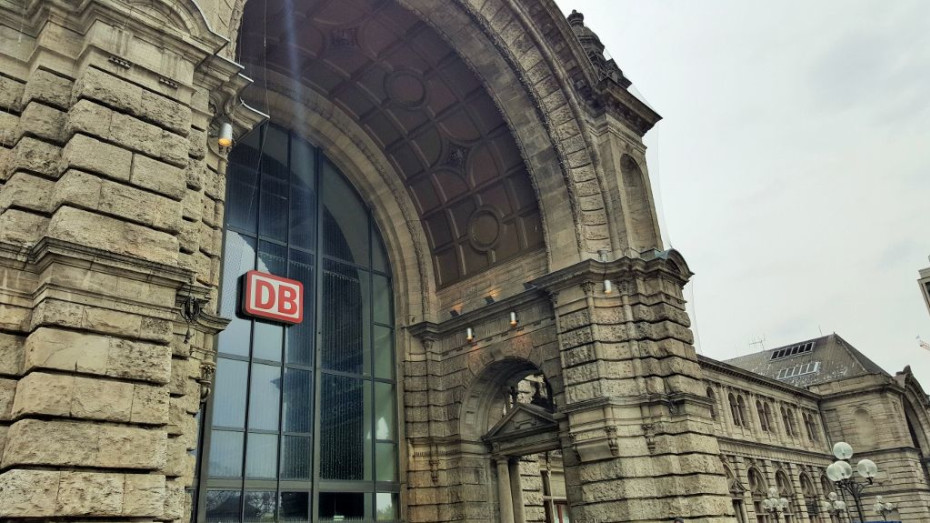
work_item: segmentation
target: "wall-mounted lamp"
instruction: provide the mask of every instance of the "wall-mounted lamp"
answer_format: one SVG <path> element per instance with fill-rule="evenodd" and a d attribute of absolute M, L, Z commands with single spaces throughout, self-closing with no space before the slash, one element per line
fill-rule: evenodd
<path fill-rule="evenodd" d="M 603 283 L 603 293 L 608 294 L 612 293 L 613 289 L 612 283 L 609 279 L 605 279 Z"/>
<path fill-rule="evenodd" d="M 223 148 L 228 148 L 232 147 L 233 143 L 233 129 L 231 123 L 225 122 L 221 124 L 217 140 L 219 146 Z"/>
<path fill-rule="evenodd" d="M 509 323 L 511 327 L 516 327 L 518 324 L 518 319 L 517 314 L 515 311 L 511 311 L 510 314 L 510 318 Z"/>
<path fill-rule="evenodd" d="M 474 341 L 474 333 L 472 328 L 467 326 L 466 331 L 466 341 L 470 343 Z"/>

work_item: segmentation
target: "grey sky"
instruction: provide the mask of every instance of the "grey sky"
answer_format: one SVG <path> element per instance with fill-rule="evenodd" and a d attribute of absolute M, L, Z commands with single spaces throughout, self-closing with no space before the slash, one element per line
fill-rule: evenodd
<path fill-rule="evenodd" d="M 701 352 L 720 360 L 759 349 L 749 341 L 764 337 L 767 349 L 835 331 L 893 374 L 909 363 L 930 391 L 930 352 L 918 349 L 917 334 L 930 343 L 930 317 L 916 286 L 917 270 L 927 266 L 930 252 L 930 1 L 833 0 L 772 2 L 736 0 L 558 0 L 564 11 L 580 10 L 639 92 L 665 119 L 647 135 L 650 175 L 659 204 L 665 240 L 684 254 L 696 276 L 688 292 Z"/>

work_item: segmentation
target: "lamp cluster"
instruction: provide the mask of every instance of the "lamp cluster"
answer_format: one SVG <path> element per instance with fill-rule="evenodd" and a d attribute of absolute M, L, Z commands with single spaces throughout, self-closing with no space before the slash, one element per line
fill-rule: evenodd
<path fill-rule="evenodd" d="M 768 491 L 768 497 L 763 500 L 763 509 L 773 515 L 774 515 L 777 521 L 782 513 L 788 510 L 790 504 L 788 499 L 784 497 L 779 497 L 777 488 L 771 486 Z"/>
<path fill-rule="evenodd" d="M 878 466 L 870 459 L 861 459 L 856 466 L 855 471 L 862 480 L 854 479 L 854 470 L 849 461 L 855 453 L 852 446 L 845 442 L 837 442 L 832 449 L 837 460 L 826 469 L 827 476 L 841 492 L 847 492 L 855 502 L 855 507 L 859 517 L 859 521 L 865 521 L 864 513 L 862 505 L 862 493 L 865 488 L 872 485 L 878 473 Z M 832 513 L 847 509 L 845 503 L 836 499 L 836 494 L 831 492 L 831 500 L 829 504 L 832 508 Z"/>

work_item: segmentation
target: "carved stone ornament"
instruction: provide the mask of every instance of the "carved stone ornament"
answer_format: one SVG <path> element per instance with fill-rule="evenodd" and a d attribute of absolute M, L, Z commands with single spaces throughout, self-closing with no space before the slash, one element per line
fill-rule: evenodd
<path fill-rule="evenodd" d="M 205 361 L 201 363 L 199 380 L 197 380 L 200 385 L 200 398 L 202 403 L 206 402 L 212 392 L 212 386 L 214 379 L 216 368 L 216 364 Z"/>

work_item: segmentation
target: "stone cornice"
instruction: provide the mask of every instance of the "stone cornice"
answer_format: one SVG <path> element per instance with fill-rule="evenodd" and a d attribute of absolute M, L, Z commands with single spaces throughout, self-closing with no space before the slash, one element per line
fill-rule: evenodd
<path fill-rule="evenodd" d="M 607 279 L 618 282 L 627 281 L 656 274 L 667 276 L 683 286 L 693 274 L 687 266 L 682 256 L 675 250 L 647 251 L 634 256 L 624 256 L 612 261 L 604 262 L 589 259 L 529 282 L 532 286 L 553 293 L 565 288 L 589 282 Z"/>

